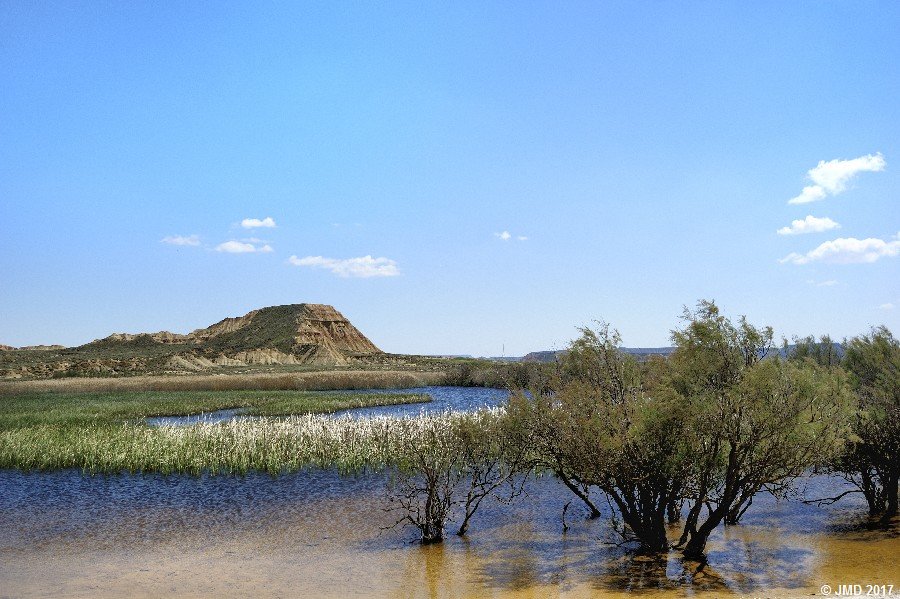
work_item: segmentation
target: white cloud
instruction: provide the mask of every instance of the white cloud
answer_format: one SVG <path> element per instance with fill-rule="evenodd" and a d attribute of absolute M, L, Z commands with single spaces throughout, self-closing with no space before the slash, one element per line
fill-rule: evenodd
<path fill-rule="evenodd" d="M 792 221 L 791 226 L 782 228 L 777 230 L 778 235 L 793 235 L 809 233 L 821 232 L 841 227 L 838 223 L 827 217 L 819 218 L 809 215 L 805 219 Z"/>
<path fill-rule="evenodd" d="M 804 204 L 820 200 L 826 198 L 826 192 L 819 186 L 815 185 L 813 186 L 807 186 L 803 188 L 801 194 L 789 200 L 788 204 Z"/>
<path fill-rule="evenodd" d="M 846 190 L 848 184 L 859 172 L 882 172 L 887 164 L 882 154 L 878 153 L 847 160 L 836 159 L 829 161 L 820 161 L 817 166 L 809 170 L 807 174 L 814 185 L 805 187 L 801 194 L 789 200 L 788 204 L 803 204 L 823 199 L 828 195 L 836 195 Z"/>
<path fill-rule="evenodd" d="M 220 244 L 215 248 L 217 252 L 234 253 L 269 253 L 275 251 L 269 244 L 261 245 L 253 245 L 255 244 L 235 240 L 231 240 Z"/>
<path fill-rule="evenodd" d="M 302 258 L 293 255 L 287 260 L 291 265 L 326 269 L 338 276 L 346 278 L 351 277 L 363 278 L 396 276 L 400 274 L 396 261 L 384 257 L 374 258 L 370 255 L 355 258 L 341 259 L 328 258 L 320 256 L 309 256 Z"/>
<path fill-rule="evenodd" d="M 816 284 L 817 287 L 827 287 L 834 286 L 838 284 L 838 280 L 825 280 L 827 281 L 823 281 Z"/>
<path fill-rule="evenodd" d="M 821 160 L 818 165 L 808 172 L 810 179 L 816 184 L 832 195 L 843 192 L 852 178 L 860 172 L 878 172 L 884 170 L 886 163 L 882 155 L 878 153 L 874 155 L 868 155 L 849 160 L 841 160 L 837 159 L 826 162 Z"/>
<path fill-rule="evenodd" d="M 199 235 L 184 236 L 176 235 L 174 236 L 170 236 L 164 237 L 161 241 L 161 243 L 183 246 L 199 246 L 200 244 Z"/>
<path fill-rule="evenodd" d="M 272 228 L 276 227 L 275 221 L 271 217 L 267 217 L 261 220 L 253 218 L 246 218 L 241 221 L 241 226 L 244 228 Z"/>
<path fill-rule="evenodd" d="M 889 302 L 880 305 L 879 308 L 883 310 L 891 310 L 895 308 L 894 304 Z"/>
<path fill-rule="evenodd" d="M 778 261 L 780 262 L 801 265 L 817 261 L 840 264 L 861 263 L 869 263 L 874 262 L 883 257 L 895 257 L 900 255 L 900 239 L 896 238 L 890 241 L 874 238 L 861 239 L 851 238 L 840 238 L 825 242 L 805 254 L 791 253 Z"/>
<path fill-rule="evenodd" d="M 505 230 L 499 233 L 494 233 L 494 236 L 498 238 L 503 241 L 508 241 L 513 238 L 513 235 L 508 231 Z M 519 241 L 526 241 L 529 239 L 527 236 L 519 235 L 514 238 Z"/>

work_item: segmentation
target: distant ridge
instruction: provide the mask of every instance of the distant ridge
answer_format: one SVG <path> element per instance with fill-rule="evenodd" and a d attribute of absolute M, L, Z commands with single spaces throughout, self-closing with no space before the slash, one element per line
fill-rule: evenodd
<path fill-rule="evenodd" d="M 59 345 L 40 345 L 16 347 L 0 344 L 0 351 L 47 351 L 65 349 L 65 346 Z"/>
<path fill-rule="evenodd" d="M 643 358 L 654 355 L 669 356 L 677 349 L 673 346 L 666 347 L 630 348 L 625 347 L 619 348 L 621 352 Z M 523 362 L 553 362 L 562 357 L 566 352 L 566 350 L 548 350 L 528 353 L 519 360 Z M 796 348 L 798 344 L 788 344 L 787 346 L 774 348 L 773 352 L 769 354 L 770 356 L 776 354 L 783 358 L 789 356 Z M 839 359 L 843 357 L 844 353 L 844 346 L 840 343 L 832 343 L 834 353 Z"/>
<path fill-rule="evenodd" d="M 350 356 L 378 354 L 383 353 L 338 311 L 330 305 L 302 303 L 268 307 L 252 311 L 243 316 L 226 318 L 214 324 L 185 335 L 165 331 L 139 334 L 116 333 L 76 348 L 76 350 L 98 350 L 131 347 L 137 349 L 162 345 L 192 350 L 207 358 L 226 358 L 246 363 L 285 363 L 333 365 L 346 364 Z"/>
<path fill-rule="evenodd" d="M 290 364 L 295 365 L 344 366 L 383 356 L 383 352 L 331 305 L 302 303 L 261 308 L 238 317 L 226 318 L 210 326 L 185 334 L 162 331 L 154 333 L 116 333 L 77 347 L 47 346 L 20 349 L 2 346 L 4 358 L 0 359 L 0 374 L 15 378 L 22 376 L 75 376 L 154 372 L 172 372 L 195 371 L 227 366 Z M 26 349 L 41 349 L 39 362 L 34 362 L 21 352 Z M 5 362 L 13 365 L 11 369 L 2 368 Z"/>
<path fill-rule="evenodd" d="M 556 351 L 550 350 L 545 351 L 538 351 L 527 354 L 521 358 L 521 362 L 553 362 L 566 353 L 566 350 L 560 350 Z M 631 348 L 623 347 L 618 349 L 624 353 L 634 355 L 639 357 L 643 356 L 658 355 L 669 356 L 675 349 L 675 347 L 639 348 Z"/>

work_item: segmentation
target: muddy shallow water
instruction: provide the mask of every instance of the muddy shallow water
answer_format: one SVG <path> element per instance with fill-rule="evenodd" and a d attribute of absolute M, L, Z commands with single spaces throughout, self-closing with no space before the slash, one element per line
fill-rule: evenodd
<path fill-rule="evenodd" d="M 0 597 L 485 597 L 622 596 L 636 592 L 646 597 L 807 596 L 820 593 L 821 585 L 893 585 L 900 592 L 900 526 L 870 527 L 861 498 L 851 495 L 835 505 L 821 508 L 760 495 L 740 525 L 718 530 L 711 539 L 707 565 L 683 561 L 676 551 L 663 560 L 634 555 L 633 548 L 620 546 L 607 517 L 589 522 L 575 500 L 567 514 L 568 532 L 562 533 L 562 507 L 574 497 L 552 477 L 530 482 L 527 495 L 509 506 L 487 501 L 475 517 L 466 539 L 451 535 L 443 544 L 424 547 L 415 543 L 415 530 L 389 527 L 397 517 L 384 511 L 386 478 L 382 475 L 342 478 L 332 472 L 310 471 L 275 478 L 257 474 L 239 477 L 135 475 L 89 476 L 77 471 L 30 473 L 0 470 Z M 431 404 L 370 408 L 354 411 L 355 415 L 417 413 L 421 410 L 466 409 L 500 403 L 506 393 L 492 389 L 424 388 L 435 399 Z M 808 498 L 834 495 L 844 488 L 837 480 L 816 476 L 801 484 Z"/>
<path fill-rule="evenodd" d="M 486 503 L 465 540 L 452 536 L 443 545 L 424 547 L 414 544 L 414 530 L 398 528 L 382 529 L 392 523 L 392 515 L 383 511 L 385 479 L 379 475 L 344 479 L 331 472 L 314 471 L 283 476 L 203 477 L 143 475 L 87 476 L 74 470 L 39 475 L 0 470 L 0 597 L 97 596 L 310 596 L 505 597 L 584 596 L 641 591 L 647 596 L 810 596 L 823 584 L 900 584 L 900 530 L 869 529 L 856 499 L 826 509 L 759 496 L 742 525 L 718 531 L 711 542 L 707 566 L 683 562 L 674 551 L 667 560 L 649 560 L 617 546 L 608 519 L 586 521 L 579 509 L 568 511 L 569 532 L 562 533 L 561 508 L 571 497 L 566 489 L 550 477 L 532 482 L 527 496 L 506 507 Z M 822 477 L 807 480 L 810 497 L 834 491 L 838 483 Z"/>

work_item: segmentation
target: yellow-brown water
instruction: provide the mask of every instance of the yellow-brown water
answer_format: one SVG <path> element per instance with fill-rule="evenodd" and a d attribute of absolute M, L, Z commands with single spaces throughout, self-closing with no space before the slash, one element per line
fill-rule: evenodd
<path fill-rule="evenodd" d="M 386 528 L 395 516 L 384 511 L 384 478 L 377 476 L 343 479 L 330 472 L 306 472 L 275 478 L 255 474 L 244 478 L 131 475 L 89 477 L 72 471 L 44 474 L 1 471 L 0 476 L 0 597 L 258 596 L 265 597 L 484 597 L 611 596 L 638 591 L 645 596 L 807 596 L 819 593 L 822 584 L 900 584 L 900 535 L 897 527 L 869 527 L 861 503 L 853 498 L 826 509 L 759 496 L 741 526 L 719 530 L 710 543 L 708 565 L 683 562 L 676 551 L 663 561 L 644 558 L 619 545 L 607 519 L 585 520 L 581 511 L 569 509 L 567 533 L 562 532 L 561 507 L 573 497 L 552 477 L 530 483 L 527 496 L 508 506 L 487 502 L 464 540 L 451 535 L 443 545 L 419 547 L 412 529 Z M 810 497 L 834 492 L 840 484 L 820 476 L 807 482 Z"/>

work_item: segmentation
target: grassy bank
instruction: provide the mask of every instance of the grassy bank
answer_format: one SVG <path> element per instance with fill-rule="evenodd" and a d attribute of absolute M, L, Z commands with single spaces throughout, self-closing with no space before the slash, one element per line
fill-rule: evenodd
<path fill-rule="evenodd" d="M 200 461 L 186 458 L 211 447 L 206 441 L 191 440 L 190 435 L 167 429 L 157 429 L 143 425 L 143 419 L 154 416 L 177 416 L 241 407 L 250 415 L 269 416 L 291 416 L 327 413 L 351 408 L 428 402 L 431 398 L 425 394 L 392 393 L 356 394 L 286 391 L 223 391 L 96 393 L 35 393 L 0 397 L 0 468 L 47 469 L 77 467 L 92 471 L 113 472 L 119 470 L 192 471 Z M 229 471 L 243 471 L 249 457 L 243 454 L 246 446 L 230 438 L 221 447 L 228 447 Z M 300 438 L 287 453 L 280 453 L 283 465 L 300 464 L 307 454 Z M 272 447 L 271 451 L 286 451 L 284 443 Z M 217 467 L 217 458 L 201 462 Z M 271 438 L 264 433 L 253 438 L 265 440 Z M 222 451 L 218 449 L 211 454 L 222 457 Z M 202 443 L 192 448 L 191 443 Z M 270 461 L 265 469 L 273 467 Z"/>
<path fill-rule="evenodd" d="M 43 425 L 0 431 L 0 468 L 17 468 L 25 470 L 47 470 L 78 468 L 95 473 L 147 472 L 199 474 L 203 472 L 237 474 L 258 471 L 275 474 L 313 467 L 333 467 L 343 472 L 359 472 L 366 469 L 377 470 L 400 463 L 410 451 L 446 452 L 453 426 L 484 427 L 495 421 L 500 411 L 483 410 L 475 413 L 446 413 L 411 417 L 333 418 L 312 414 L 281 419 L 235 420 L 223 423 L 202 423 L 186 427 L 148 427 L 130 423 L 108 426 L 94 424 L 81 427 Z"/>
<path fill-rule="evenodd" d="M 0 431 L 42 426 L 73 428 L 88 426 L 113 426 L 154 416 L 177 416 L 235 408 L 244 408 L 249 415 L 282 416 L 332 412 L 352 408 L 427 402 L 431 399 L 427 394 L 393 393 L 356 394 L 295 391 L 239 391 L 200 391 L 97 393 L 35 393 L 0 397 Z"/>
<path fill-rule="evenodd" d="M 382 371 L 344 370 L 332 371 L 214 375 L 142 376 L 111 378 L 71 378 L 4 382 L 0 383 L 0 396 L 40 392 L 73 393 L 102 392 L 174 391 L 226 391 L 247 390 L 264 391 L 285 390 L 308 391 L 358 389 L 396 389 L 446 384 L 447 373 L 437 371 Z"/>

